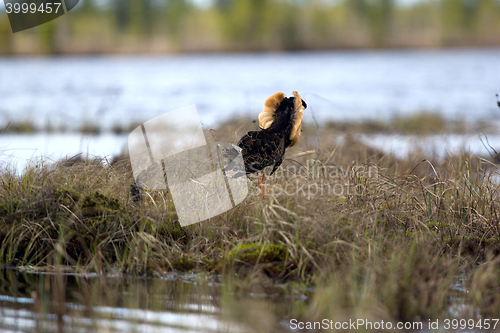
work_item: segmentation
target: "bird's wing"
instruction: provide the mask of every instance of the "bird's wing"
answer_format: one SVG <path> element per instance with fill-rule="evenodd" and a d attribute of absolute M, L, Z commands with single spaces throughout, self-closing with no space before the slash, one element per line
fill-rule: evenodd
<path fill-rule="evenodd" d="M 284 152 L 284 140 L 282 136 L 266 131 L 252 131 L 243 136 L 238 145 L 242 148 L 243 157 L 247 173 L 251 173 L 256 172 L 270 165 L 275 164 L 277 160 L 281 159 Z"/>

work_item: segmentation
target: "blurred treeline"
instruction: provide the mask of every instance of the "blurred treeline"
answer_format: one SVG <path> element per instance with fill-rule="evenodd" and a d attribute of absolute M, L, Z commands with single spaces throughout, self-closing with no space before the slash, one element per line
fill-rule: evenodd
<path fill-rule="evenodd" d="M 247 51 L 265 51 L 353 48 L 481 46 L 500 46 L 500 0 L 425 0 L 409 3 L 384 0 L 196 0 L 82 0 L 76 9 L 56 20 L 36 28 L 15 34 L 11 32 L 7 15 L 0 14 L 0 54 L 133 53 Z"/>

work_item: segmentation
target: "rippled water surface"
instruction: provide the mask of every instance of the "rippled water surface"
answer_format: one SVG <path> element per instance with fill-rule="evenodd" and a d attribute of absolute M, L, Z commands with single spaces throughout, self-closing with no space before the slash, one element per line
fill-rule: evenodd
<path fill-rule="evenodd" d="M 151 279 L 117 276 L 37 274 L 26 273 L 5 269 L 0 272 L 0 332 L 192 332 L 259 332 L 259 325 L 264 325 L 276 332 L 287 331 L 280 318 L 285 316 L 295 302 L 304 303 L 304 298 L 285 295 L 277 289 L 268 293 L 243 297 L 229 293 L 224 289 L 222 284 L 209 280 L 201 280 L 197 277 L 171 275 L 167 277 Z M 260 317 L 261 323 L 254 321 Z"/>
<path fill-rule="evenodd" d="M 100 57 L 0 59 L 0 112 L 4 118 L 28 118 L 43 123 L 50 121 L 53 126 L 63 124 L 70 127 L 85 120 L 97 121 L 104 126 L 133 121 L 143 121 L 162 113 L 185 105 L 196 104 L 204 122 L 212 125 L 224 117 L 240 114 L 253 116 L 260 111 L 265 98 L 277 91 L 288 93 L 298 89 L 319 119 L 341 119 L 386 118 L 397 112 L 411 112 L 419 110 L 434 110 L 450 117 L 465 116 L 471 119 L 499 117 L 494 95 L 500 91 L 500 49 L 481 50 L 389 51 L 363 52 L 357 51 L 266 54 L 185 55 L 157 57 Z"/>

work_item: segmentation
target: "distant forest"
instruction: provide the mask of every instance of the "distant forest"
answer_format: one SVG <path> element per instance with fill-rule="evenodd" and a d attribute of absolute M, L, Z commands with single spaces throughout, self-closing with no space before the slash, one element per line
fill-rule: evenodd
<path fill-rule="evenodd" d="M 410 5 L 402 5 L 392 0 L 314 0 L 310 1 L 290 0 L 214 0 L 203 6 L 186 0 L 112 0 L 96 2 L 82 0 L 75 10 L 54 21 L 20 33 L 12 34 L 6 13 L 0 14 L 0 54 L 67 54 L 207 52 L 322 50 L 362 48 L 422 48 L 488 46 L 500 46 L 500 0 L 423 0 Z"/>

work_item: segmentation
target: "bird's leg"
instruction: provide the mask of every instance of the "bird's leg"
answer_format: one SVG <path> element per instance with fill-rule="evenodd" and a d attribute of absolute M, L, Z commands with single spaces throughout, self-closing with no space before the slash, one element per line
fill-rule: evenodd
<path fill-rule="evenodd" d="M 264 184 L 262 185 L 261 186 L 263 199 L 265 199 L 266 193 L 265 177 L 265 173 L 264 171 L 261 179 L 261 184 Z"/>
<path fill-rule="evenodd" d="M 261 179 L 258 174 L 257 172 L 257 177 L 256 182 L 257 180 L 257 185 L 261 191 L 261 193 L 264 200 L 265 198 L 265 188 L 263 188 L 262 183 L 264 179 L 264 174 L 265 176 L 264 172 Z"/>

